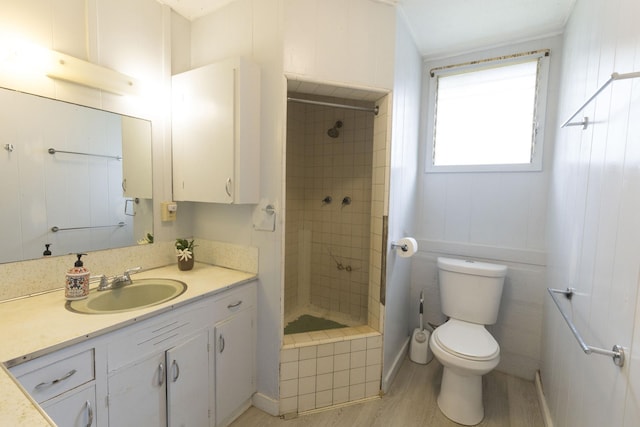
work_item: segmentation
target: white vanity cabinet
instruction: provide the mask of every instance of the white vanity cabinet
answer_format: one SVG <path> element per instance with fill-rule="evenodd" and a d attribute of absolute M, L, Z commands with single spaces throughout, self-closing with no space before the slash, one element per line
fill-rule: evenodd
<path fill-rule="evenodd" d="M 107 406 L 110 426 L 221 426 L 223 422 L 229 422 L 246 409 L 255 390 L 255 317 L 256 283 L 252 282 L 178 309 L 157 318 L 153 318 L 110 334 L 107 344 L 108 384 Z M 219 330 L 227 348 L 220 352 L 213 340 L 218 337 Z"/>
<path fill-rule="evenodd" d="M 232 58 L 172 76 L 172 138 L 173 160 L 173 188 L 174 200 L 185 201 L 243 204 L 259 203 L 260 151 L 260 73 L 257 65 L 244 58 Z"/>
<path fill-rule="evenodd" d="M 76 345 L 22 364 L 10 369 L 12 373 L 37 403 L 39 403 L 57 425 L 66 427 L 97 426 L 95 349 L 84 345 Z"/>
<path fill-rule="evenodd" d="M 196 298 L 193 302 L 74 345 L 14 366 L 9 370 L 59 427 L 196 426 L 221 427 L 227 425 L 248 407 L 255 389 L 256 319 L 256 281 L 251 281 L 208 297 Z"/>

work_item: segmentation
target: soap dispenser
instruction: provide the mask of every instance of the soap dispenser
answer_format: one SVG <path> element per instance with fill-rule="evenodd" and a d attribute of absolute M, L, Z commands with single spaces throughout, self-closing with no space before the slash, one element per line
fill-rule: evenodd
<path fill-rule="evenodd" d="M 81 257 L 87 254 L 79 253 L 77 255 L 77 260 L 74 265 L 74 267 L 69 270 L 66 275 L 65 288 L 65 298 L 68 300 L 77 300 L 86 298 L 89 293 L 89 284 L 90 274 L 89 270 L 84 267 Z"/>

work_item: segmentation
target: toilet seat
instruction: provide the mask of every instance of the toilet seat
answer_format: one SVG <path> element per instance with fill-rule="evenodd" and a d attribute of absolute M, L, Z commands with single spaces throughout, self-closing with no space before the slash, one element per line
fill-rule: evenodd
<path fill-rule="evenodd" d="M 433 339 L 445 350 L 461 358 L 474 361 L 484 361 L 493 359 L 499 355 L 499 345 L 492 335 L 482 325 L 470 323 L 454 319 L 450 319 L 449 321 L 435 329 L 433 335 Z"/>

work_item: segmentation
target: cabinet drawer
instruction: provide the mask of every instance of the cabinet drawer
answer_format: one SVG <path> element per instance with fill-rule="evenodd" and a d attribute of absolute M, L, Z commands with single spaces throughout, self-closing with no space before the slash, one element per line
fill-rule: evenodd
<path fill-rule="evenodd" d="M 256 300 L 256 289 L 255 282 L 253 282 L 227 292 L 213 303 L 213 311 L 215 318 L 214 322 L 217 322 L 230 316 L 235 313 L 250 307 L 255 306 Z"/>
<path fill-rule="evenodd" d="M 94 349 L 89 349 L 58 361 L 55 354 L 51 355 L 52 363 L 38 368 L 17 377 L 18 380 L 32 397 L 39 403 L 43 402 L 95 379 L 94 358 Z M 27 363 L 19 366 L 23 369 L 27 369 L 31 364 Z"/>

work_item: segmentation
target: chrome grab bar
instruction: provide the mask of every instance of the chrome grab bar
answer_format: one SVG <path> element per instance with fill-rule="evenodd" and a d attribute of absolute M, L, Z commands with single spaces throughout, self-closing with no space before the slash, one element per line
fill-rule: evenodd
<path fill-rule="evenodd" d="M 559 311 L 585 354 L 590 354 L 594 353 L 612 357 L 614 364 L 619 367 L 623 367 L 625 360 L 625 353 L 623 347 L 620 345 L 614 345 L 612 350 L 608 350 L 587 345 L 575 326 L 571 320 L 563 310 L 555 294 L 563 294 L 570 300 L 574 293 L 574 289 L 568 287 L 566 290 L 546 288 Z"/>
<path fill-rule="evenodd" d="M 585 130 L 590 123 L 588 117 L 584 117 L 583 122 L 571 122 L 578 114 L 610 84 L 614 81 L 619 80 L 631 79 L 640 77 L 640 72 L 635 72 L 620 74 L 616 72 L 613 72 L 608 80 L 585 102 L 577 110 L 577 111 L 562 124 L 561 127 L 562 128 L 569 126 L 582 126 Z"/>

